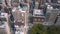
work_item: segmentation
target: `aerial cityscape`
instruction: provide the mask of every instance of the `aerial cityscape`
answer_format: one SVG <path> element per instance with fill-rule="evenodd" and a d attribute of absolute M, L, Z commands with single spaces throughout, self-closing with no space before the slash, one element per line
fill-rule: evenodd
<path fill-rule="evenodd" d="M 60 34 L 60 0 L 0 0 L 0 34 Z"/>

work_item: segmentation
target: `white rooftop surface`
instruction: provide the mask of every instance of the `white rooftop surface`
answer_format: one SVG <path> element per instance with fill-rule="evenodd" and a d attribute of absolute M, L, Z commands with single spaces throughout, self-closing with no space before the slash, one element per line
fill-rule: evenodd
<path fill-rule="evenodd" d="M 24 11 L 20 8 L 19 7 L 21 6 L 18 6 L 19 11 L 23 12 L 27 12 L 25 11 Z M 12 10 L 12 12 L 15 12 L 17 8 L 15 6 Z"/>
<path fill-rule="evenodd" d="M 43 14 L 43 11 L 38 9 L 34 9 L 34 14 Z"/>
<path fill-rule="evenodd" d="M 15 26 L 18 28 L 16 29 L 17 31 L 15 31 L 15 34 L 24 34 L 24 27 L 22 25 L 21 27 Z M 18 29 L 20 30 L 18 31 L 17 29 Z"/>
<path fill-rule="evenodd" d="M 20 11 L 23 12 L 27 12 L 25 11 Z"/>
<path fill-rule="evenodd" d="M 23 12 L 27 12 L 25 11 L 23 11 L 20 7 L 19 11 Z"/>
<path fill-rule="evenodd" d="M 0 17 L 5 17 L 9 14 L 5 13 L 1 13 L 1 16 Z"/>
<path fill-rule="evenodd" d="M 4 24 L 0 26 L 0 28 L 5 28 L 7 22 L 4 22 Z"/>
<path fill-rule="evenodd" d="M 15 6 L 12 10 L 12 12 L 15 12 L 16 8 Z"/>
<path fill-rule="evenodd" d="M 15 34 L 24 34 L 24 32 L 16 31 Z"/>
<path fill-rule="evenodd" d="M 24 32 L 20 32 L 20 34 L 24 34 Z"/>
<path fill-rule="evenodd" d="M 53 9 L 53 7 L 49 5 L 48 4 L 47 9 L 51 9 L 49 10 Z"/>
<path fill-rule="evenodd" d="M 20 9 L 20 6 L 17 7 Z"/>
<path fill-rule="evenodd" d="M 14 26 L 17 28 L 20 26 L 16 25 Z"/>

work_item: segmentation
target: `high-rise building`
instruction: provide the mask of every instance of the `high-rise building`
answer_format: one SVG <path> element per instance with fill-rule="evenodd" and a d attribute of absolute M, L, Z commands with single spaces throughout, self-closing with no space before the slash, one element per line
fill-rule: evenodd
<path fill-rule="evenodd" d="M 43 23 L 45 21 L 45 17 L 43 11 L 38 9 L 35 9 L 33 13 L 33 23 Z"/>
<path fill-rule="evenodd" d="M 55 25 L 60 25 L 60 16 L 56 16 L 58 17 L 55 23 Z"/>
<path fill-rule="evenodd" d="M 0 16 L 0 34 L 11 34 L 11 32 L 9 22 L 9 17 L 7 13 L 1 13 Z"/>
<path fill-rule="evenodd" d="M 56 19 L 55 22 L 56 25 L 60 25 L 60 10 L 58 10 L 58 14 Z"/>
<path fill-rule="evenodd" d="M 57 17 L 57 15 L 59 11 L 58 9 L 50 9 L 52 10 L 48 9 L 46 13 L 47 17 L 46 15 L 46 23 L 50 24 L 48 25 L 53 25 Z"/>
<path fill-rule="evenodd" d="M 14 25 L 16 29 L 15 34 L 16 34 L 20 33 L 21 34 L 21 33 L 26 34 L 27 31 L 26 27 L 27 29 L 28 21 L 28 17 L 26 16 L 28 16 L 27 12 L 28 12 L 26 9 L 15 7 L 16 8 L 12 9 L 12 13 L 14 18 Z"/>

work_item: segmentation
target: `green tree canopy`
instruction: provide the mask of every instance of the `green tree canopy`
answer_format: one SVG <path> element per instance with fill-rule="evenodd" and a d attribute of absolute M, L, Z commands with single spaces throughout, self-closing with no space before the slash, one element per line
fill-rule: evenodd
<path fill-rule="evenodd" d="M 34 24 L 30 31 L 30 34 L 60 34 L 60 26 L 56 27 L 58 26 L 51 26 L 47 27 L 43 25 L 39 24 Z"/>
<path fill-rule="evenodd" d="M 46 29 L 43 25 L 37 24 L 36 24 L 31 28 L 30 32 L 32 32 L 29 34 L 45 34 L 46 32 L 45 33 Z"/>

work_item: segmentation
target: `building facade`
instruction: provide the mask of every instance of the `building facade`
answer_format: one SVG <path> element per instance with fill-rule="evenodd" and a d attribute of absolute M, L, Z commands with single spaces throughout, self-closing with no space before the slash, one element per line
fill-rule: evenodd
<path fill-rule="evenodd" d="M 0 32 L 0 34 L 2 33 L 3 34 L 11 34 L 11 31 L 9 23 L 9 17 L 7 13 L 1 13 L 0 18 L 0 26 L 1 30 L 0 31 L 2 30 L 4 31 Z"/>
<path fill-rule="evenodd" d="M 33 23 L 43 23 L 45 21 L 45 17 L 43 11 L 38 9 L 35 9 L 33 13 Z"/>

